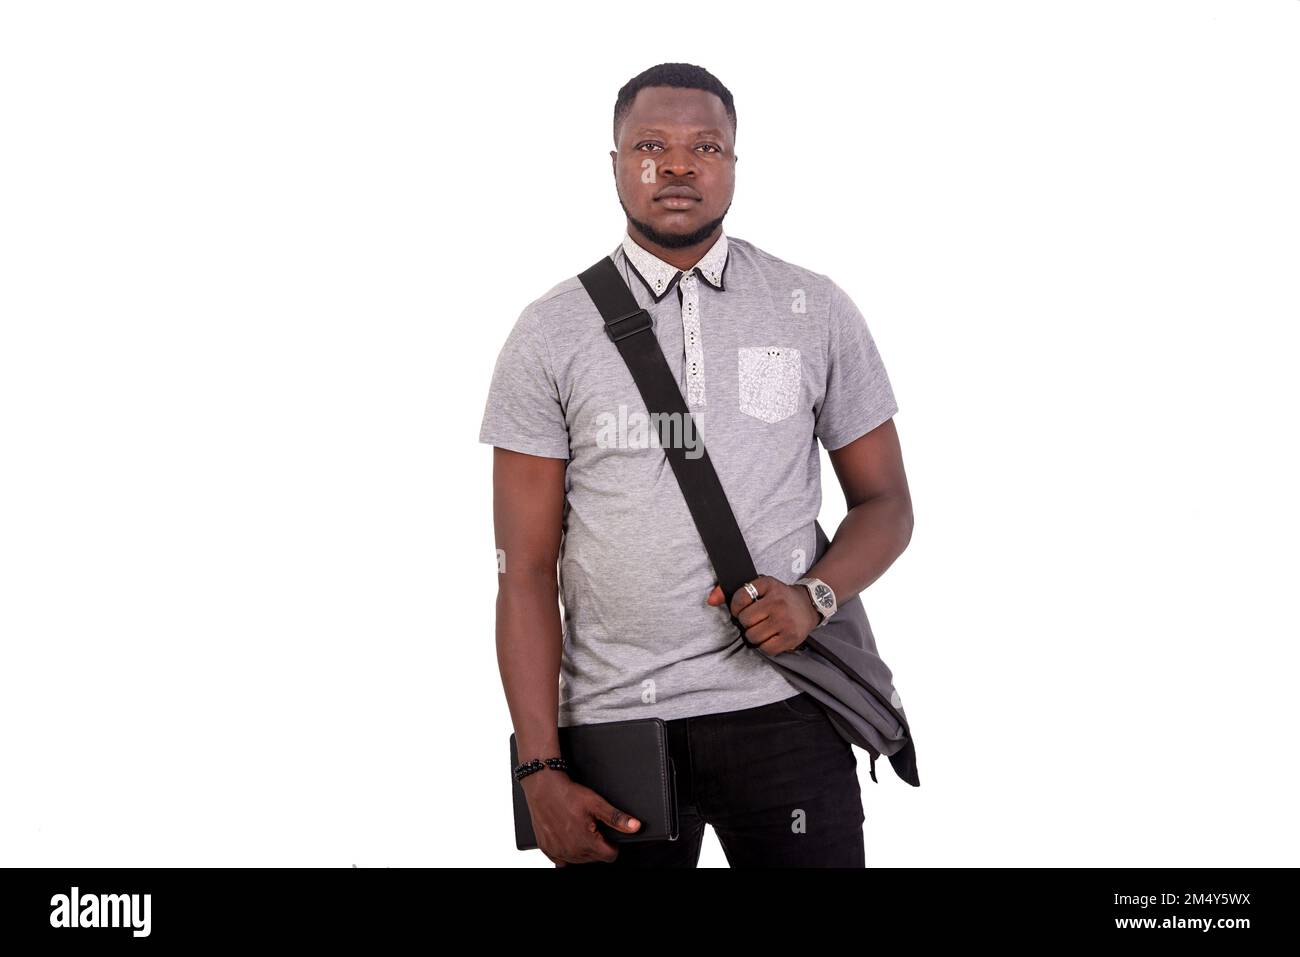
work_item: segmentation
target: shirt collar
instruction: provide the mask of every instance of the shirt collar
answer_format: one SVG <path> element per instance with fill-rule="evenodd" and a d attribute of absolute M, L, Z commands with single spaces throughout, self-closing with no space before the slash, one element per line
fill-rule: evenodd
<path fill-rule="evenodd" d="M 660 301 L 677 283 L 684 273 L 676 267 L 664 261 L 635 242 L 629 234 L 625 234 L 622 244 L 625 257 L 656 303 Z M 718 290 L 725 291 L 723 283 L 725 269 L 728 259 L 728 242 L 725 233 L 721 233 L 712 246 L 690 271 Z"/>

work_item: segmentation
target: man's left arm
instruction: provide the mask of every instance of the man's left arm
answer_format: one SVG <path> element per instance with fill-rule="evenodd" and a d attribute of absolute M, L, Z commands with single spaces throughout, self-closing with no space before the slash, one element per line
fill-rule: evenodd
<path fill-rule="evenodd" d="M 894 421 L 890 418 L 873 430 L 829 454 L 849 508 L 828 549 L 805 577 L 821 579 L 830 587 L 840 603 L 862 591 L 879 578 L 908 546 L 913 528 L 912 503 L 903 465 L 899 440 Z"/>
<path fill-rule="evenodd" d="M 893 418 L 829 454 L 849 508 L 825 553 L 804 576 L 821 580 L 831 588 L 840 604 L 862 591 L 882 575 L 909 544 L 913 527 L 912 504 Z M 760 596 L 756 601 L 742 588 L 734 594 L 730 610 L 746 629 L 745 638 L 766 654 L 773 655 L 796 649 L 823 620 L 805 586 L 786 584 L 775 578 L 761 575 L 752 581 Z M 722 605 L 726 599 L 716 585 L 708 599 L 709 605 Z"/>

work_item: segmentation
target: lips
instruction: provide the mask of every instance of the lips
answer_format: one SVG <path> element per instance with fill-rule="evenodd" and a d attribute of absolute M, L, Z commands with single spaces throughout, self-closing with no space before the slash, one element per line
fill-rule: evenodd
<path fill-rule="evenodd" d="M 667 186 L 655 196 L 656 201 L 664 202 L 669 205 L 678 206 L 690 205 L 688 201 L 698 202 L 702 199 L 697 192 L 689 187 L 683 186 Z"/>

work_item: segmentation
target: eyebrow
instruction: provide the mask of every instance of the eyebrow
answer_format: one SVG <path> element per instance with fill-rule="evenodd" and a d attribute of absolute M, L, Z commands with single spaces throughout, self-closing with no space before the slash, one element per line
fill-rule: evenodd
<path fill-rule="evenodd" d="M 698 130 L 694 134 L 697 136 L 712 135 L 721 139 L 723 134 L 720 130 L 713 128 Z M 662 134 L 664 131 L 654 128 L 641 128 L 637 130 L 636 135 L 641 135 Z"/>

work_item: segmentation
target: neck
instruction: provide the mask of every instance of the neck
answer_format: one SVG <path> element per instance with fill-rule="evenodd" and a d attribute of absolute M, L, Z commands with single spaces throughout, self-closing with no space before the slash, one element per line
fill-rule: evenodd
<path fill-rule="evenodd" d="M 721 225 L 717 226 L 709 235 L 702 240 L 689 246 L 677 247 L 665 247 L 649 239 L 644 233 L 629 222 L 628 231 L 636 243 L 645 249 L 676 268 L 687 272 L 698 263 L 714 244 L 721 234 Z"/>

